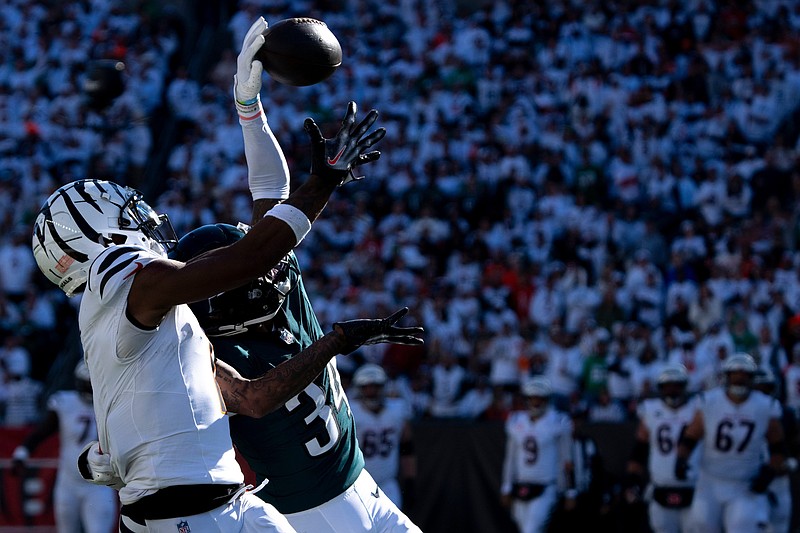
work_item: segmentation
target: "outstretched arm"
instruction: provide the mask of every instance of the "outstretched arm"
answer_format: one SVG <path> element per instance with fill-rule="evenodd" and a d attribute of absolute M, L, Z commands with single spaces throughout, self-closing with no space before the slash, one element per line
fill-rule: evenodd
<path fill-rule="evenodd" d="M 335 355 L 350 353 L 362 345 L 381 343 L 416 345 L 423 343 L 421 327 L 399 327 L 394 325 L 409 309 L 403 308 L 385 319 L 360 319 L 335 324 L 334 331 L 327 334 L 293 357 L 283 362 L 262 376 L 252 380 L 244 378 L 230 365 L 217 358 L 217 382 L 228 411 L 258 418 L 276 410 L 311 383 Z"/>
<path fill-rule="evenodd" d="M 356 105 L 351 101 L 338 134 L 332 139 L 324 139 L 313 119 L 306 119 L 305 127 L 312 142 L 312 166 L 310 178 L 284 202 L 271 209 L 241 240 L 227 247 L 215 249 L 188 263 L 166 260 L 159 260 L 148 263 L 135 277 L 128 299 L 128 311 L 132 318 L 145 327 L 157 327 L 169 309 L 179 304 L 195 302 L 240 286 L 266 273 L 297 245 L 325 206 L 331 194 L 349 175 L 352 167 L 378 159 L 380 152 L 368 150 L 386 133 L 382 128 L 366 134 L 377 118 L 377 111 L 371 110 L 359 124 L 355 123 Z"/>
<path fill-rule="evenodd" d="M 302 391 L 325 367 L 332 358 L 337 355 L 344 344 L 344 337 L 332 331 L 316 341 L 310 346 L 293 357 L 285 361 L 259 378 L 251 380 L 242 377 L 233 367 L 217 358 L 216 379 L 228 412 L 259 418 L 275 411 L 291 398 Z"/>

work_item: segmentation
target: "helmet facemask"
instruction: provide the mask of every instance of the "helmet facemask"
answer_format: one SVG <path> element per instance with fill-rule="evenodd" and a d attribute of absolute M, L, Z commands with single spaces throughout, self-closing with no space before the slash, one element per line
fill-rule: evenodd
<path fill-rule="evenodd" d="M 673 409 L 679 407 L 685 403 L 687 399 L 687 383 L 684 381 L 669 381 L 665 382 L 659 383 L 658 388 L 661 399 L 667 405 Z"/>
<path fill-rule="evenodd" d="M 749 354 L 743 353 L 735 353 L 724 361 L 722 366 L 722 370 L 724 377 L 724 384 L 727 394 L 732 398 L 742 400 L 748 397 L 753 387 L 754 377 L 758 370 L 755 360 Z"/>
<path fill-rule="evenodd" d="M 178 239 L 170 220 L 166 214 L 158 214 L 144 201 L 140 192 L 130 189 L 133 193 L 122 206 L 118 222 L 120 229 L 141 232 L 146 238 L 145 245 L 154 252 L 164 256 L 177 245 Z"/>
<path fill-rule="evenodd" d="M 201 306 L 207 311 L 198 317 L 201 325 L 209 336 L 228 336 L 246 332 L 250 328 L 271 320 L 276 316 L 292 287 L 289 278 L 291 266 L 286 256 L 267 275 L 256 279 L 241 287 L 227 291 L 192 306 L 198 315 L 197 305 Z"/>
<path fill-rule="evenodd" d="M 286 297 L 293 288 L 290 277 L 293 267 L 287 255 L 265 275 L 243 285 L 190 305 L 202 328 L 209 337 L 237 335 L 271 320 L 278 314 Z M 250 227 L 242 223 L 237 226 L 220 223 L 202 226 L 184 235 L 170 254 L 170 258 L 183 262 L 187 262 L 203 254 L 219 248 L 232 245 L 242 239 Z"/>
<path fill-rule="evenodd" d="M 548 407 L 549 403 L 549 397 L 539 396 L 528 396 L 527 398 L 528 412 L 532 418 L 537 419 L 544 415 Z"/>
<path fill-rule="evenodd" d="M 725 377 L 725 387 L 728 394 L 733 397 L 740 399 L 744 399 L 749 395 L 753 385 L 753 378 L 752 374 L 742 370 L 728 371 Z"/>
<path fill-rule="evenodd" d="M 363 403 L 366 408 L 376 412 L 380 410 L 384 403 L 385 397 L 384 392 L 384 388 L 389 378 L 381 366 L 371 363 L 367 363 L 358 368 L 354 374 L 352 382 L 358 389 L 358 399 Z"/>
<path fill-rule="evenodd" d="M 380 383 L 370 383 L 359 386 L 359 399 L 364 405 L 364 406 L 373 411 L 379 411 L 383 406 L 385 397 L 384 392 L 384 385 Z"/>

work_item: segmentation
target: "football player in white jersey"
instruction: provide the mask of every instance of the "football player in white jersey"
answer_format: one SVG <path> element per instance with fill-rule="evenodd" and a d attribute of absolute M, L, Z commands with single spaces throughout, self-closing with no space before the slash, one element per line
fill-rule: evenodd
<path fill-rule="evenodd" d="M 535 377 L 522 385 L 521 392 L 527 401 L 528 410 L 511 413 L 506 423 L 506 448 L 502 472 L 501 497 L 503 505 L 511 508 L 512 516 L 521 533 L 537 533 L 545 531 L 558 501 L 559 489 L 568 487 L 566 498 L 573 500 L 576 496 L 572 482 L 572 422 L 567 415 L 554 409 L 550 404 L 551 386 L 547 378 Z"/>
<path fill-rule="evenodd" d="M 790 363 L 784 371 L 784 381 L 786 394 L 785 403 L 787 407 L 793 410 L 796 418 L 800 419 L 800 341 L 792 349 L 792 359 Z"/>
<path fill-rule="evenodd" d="M 776 477 L 769 485 L 767 492 L 770 505 L 770 521 L 772 533 L 788 533 L 791 521 L 792 505 L 792 496 L 789 472 L 797 468 L 797 460 L 791 457 L 786 459 L 782 468 L 777 473 Z M 771 370 L 762 367 L 757 372 L 754 378 L 754 388 L 772 397 L 776 395 L 777 381 Z M 785 437 L 787 437 L 795 432 L 797 427 L 797 421 L 792 410 L 782 405 L 782 412 L 781 419 Z"/>
<path fill-rule="evenodd" d="M 650 500 L 648 511 L 650 524 L 654 533 L 679 533 L 688 531 L 688 511 L 694 492 L 695 471 L 691 470 L 686 480 L 675 479 L 675 462 L 679 436 L 694 417 L 696 406 L 695 398 L 690 398 L 687 393 L 689 377 L 686 368 L 678 363 L 665 367 L 659 374 L 656 381 L 659 397 L 643 400 L 638 409 L 639 420 L 633 452 L 627 471 L 641 483 L 648 478 L 650 486 L 647 491 Z M 696 453 L 690 462 L 696 465 Z"/>
<path fill-rule="evenodd" d="M 400 398 L 385 398 L 384 387 L 388 379 L 386 373 L 379 365 L 368 363 L 358 368 L 352 377 L 352 383 L 358 390 L 351 408 L 359 444 L 365 458 L 365 466 L 381 489 L 397 506 L 402 508 L 402 497 L 398 477 L 401 467 L 404 479 L 413 478 L 415 474 L 415 465 L 411 427 L 410 423 L 411 413 L 409 406 Z"/>
<path fill-rule="evenodd" d="M 758 368 L 754 360 L 749 354 L 737 353 L 728 357 L 722 364 L 723 385 L 705 392 L 698 397 L 698 409 L 679 442 L 675 471 L 676 479 L 688 479 L 690 453 L 702 438 L 697 482 L 689 519 L 692 532 L 716 533 L 724 530 L 728 533 L 754 533 L 766 530 L 769 520 L 769 505 L 765 492 L 783 463 L 785 442 L 780 420 L 780 406 L 777 400 L 753 389 L 753 378 Z M 768 460 L 764 461 L 764 446 L 768 447 Z"/>
<path fill-rule="evenodd" d="M 95 416 L 92 404 L 92 390 L 88 370 L 84 362 L 80 361 L 74 371 L 76 390 L 59 390 L 48 398 L 45 418 L 14 452 L 12 458 L 18 468 L 23 467 L 30 455 L 46 438 L 55 433 L 59 432 L 59 461 L 54 493 L 54 513 L 57 531 L 61 533 L 109 533 L 115 526 L 117 519 L 117 494 L 111 487 L 88 484 L 80 475 L 76 467 L 78 457 L 84 447 L 90 442 L 97 439 Z"/>
<path fill-rule="evenodd" d="M 354 167 L 377 159 L 381 153 L 369 149 L 386 134 L 382 127 L 368 134 L 378 115 L 373 109 L 360 123 L 356 123 L 356 105 L 351 101 L 337 136 L 326 140 L 310 117 L 304 125 L 312 144 L 312 173 L 302 186 L 270 211 L 236 244 L 211 251 L 185 264 L 165 257 L 177 240 L 167 217 L 154 212 L 139 192 L 109 181 L 85 179 L 64 185 L 49 197 L 35 219 L 33 241 L 34 258 L 45 276 L 70 296 L 82 293 L 78 318 L 85 357 L 92 378 L 99 443 L 89 454 L 109 453 L 112 472 L 125 484 L 118 492 L 122 505 L 151 531 L 196 530 L 295 531 L 271 505 L 246 492 L 229 433 L 227 411 L 259 417 L 283 404 L 265 400 L 264 391 L 283 390 L 289 397 L 302 391 L 310 379 L 303 360 L 288 360 L 263 379 L 245 380 L 232 367 L 214 359 L 213 349 L 187 303 L 206 299 L 265 275 L 301 241 L 335 189 L 349 179 Z M 257 96 L 261 86 L 261 63 L 249 61 L 237 70 L 236 97 L 240 117 L 261 106 Z M 339 351 L 354 341 L 340 327 L 317 341 Z M 254 25 L 248 50 L 251 60 L 263 42 L 262 31 Z"/>

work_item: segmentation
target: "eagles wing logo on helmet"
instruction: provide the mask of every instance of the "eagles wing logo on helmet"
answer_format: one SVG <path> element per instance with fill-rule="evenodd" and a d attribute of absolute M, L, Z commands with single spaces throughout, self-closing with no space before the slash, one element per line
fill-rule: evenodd
<path fill-rule="evenodd" d="M 291 268 L 288 258 L 284 257 L 268 274 L 242 286 L 190 305 L 200 324 L 208 336 L 228 336 L 245 332 L 250 327 L 271 320 L 278 312 L 286 296 L 293 289 L 289 275 Z M 247 227 L 242 225 L 238 227 L 220 223 L 202 226 L 188 233 L 180 239 L 177 246 L 170 254 L 170 258 L 185 262 L 206 252 L 238 242 L 245 234 Z"/>
<path fill-rule="evenodd" d="M 163 254 L 178 241 L 167 215 L 157 215 L 136 190 L 103 180 L 79 180 L 63 186 L 54 192 L 45 202 L 35 220 L 32 244 L 33 253 L 38 266 L 47 278 L 62 289 L 69 297 L 81 291 L 86 282 L 92 261 L 107 247 L 117 244 L 132 244 L 141 246 Z"/>

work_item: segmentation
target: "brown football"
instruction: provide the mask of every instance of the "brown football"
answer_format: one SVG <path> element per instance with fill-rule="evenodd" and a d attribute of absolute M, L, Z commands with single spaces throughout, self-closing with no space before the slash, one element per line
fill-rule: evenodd
<path fill-rule="evenodd" d="M 265 70 L 272 78 L 281 83 L 293 86 L 309 86 L 327 79 L 342 64 L 342 51 L 339 41 L 324 22 L 311 18 L 288 18 L 270 25 L 264 33 L 265 42 L 254 58 L 261 61 Z"/>

